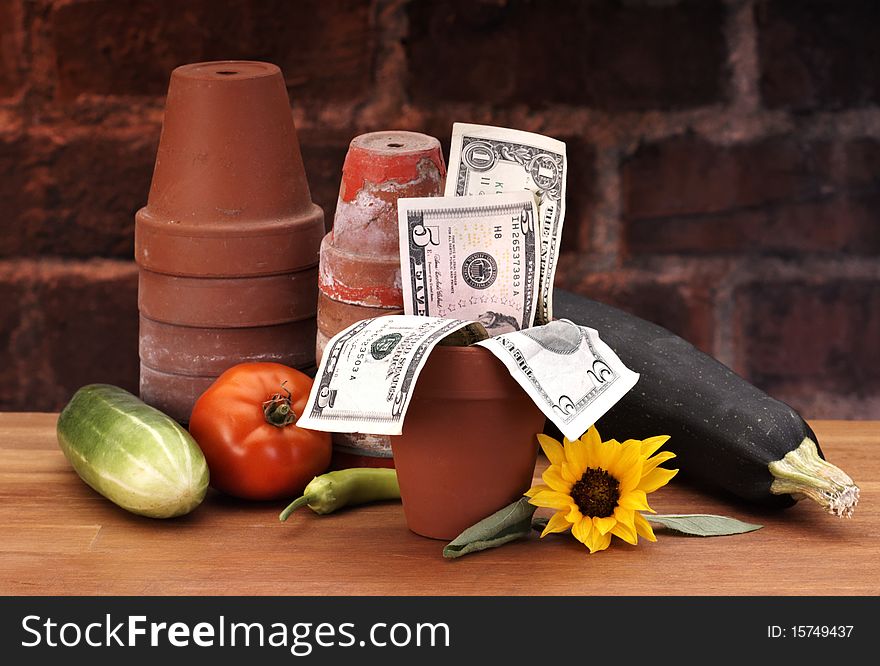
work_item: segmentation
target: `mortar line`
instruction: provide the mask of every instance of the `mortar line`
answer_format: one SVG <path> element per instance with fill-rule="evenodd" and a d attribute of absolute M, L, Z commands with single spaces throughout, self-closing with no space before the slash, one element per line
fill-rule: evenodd
<path fill-rule="evenodd" d="M 730 106 L 737 113 L 745 115 L 752 114 L 761 109 L 759 84 L 760 72 L 757 38 L 757 27 L 754 20 L 754 0 L 726 0 L 727 13 L 724 29 L 728 54 L 727 60 L 730 72 L 728 83 Z"/>

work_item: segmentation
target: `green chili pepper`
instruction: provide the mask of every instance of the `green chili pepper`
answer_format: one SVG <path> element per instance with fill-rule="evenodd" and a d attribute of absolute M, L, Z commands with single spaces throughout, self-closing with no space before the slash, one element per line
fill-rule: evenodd
<path fill-rule="evenodd" d="M 384 500 L 400 499 L 400 491 L 395 470 L 384 468 L 350 468 L 331 472 L 316 477 L 305 487 L 303 495 L 295 500 L 283 510 L 279 517 L 280 522 L 286 521 L 291 513 L 306 504 L 317 514 L 327 514 L 349 505 L 355 505 Z"/>

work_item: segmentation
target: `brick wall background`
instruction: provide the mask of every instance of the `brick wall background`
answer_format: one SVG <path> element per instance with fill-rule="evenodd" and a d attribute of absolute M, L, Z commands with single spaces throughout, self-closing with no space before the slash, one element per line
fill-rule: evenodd
<path fill-rule="evenodd" d="M 231 58 L 265 59 L 279 64 L 286 75 L 313 196 L 332 218 L 347 141 L 366 130 L 412 128 L 448 141 L 453 120 L 503 125 L 544 133 L 569 143 L 569 204 L 558 285 L 628 309 L 684 336 L 773 394 L 812 417 L 880 417 L 880 4 L 869 0 L 555 0 L 455 0 L 451 2 L 383 0 L 228 0 L 0 0 L 0 409 L 57 409 L 84 382 L 107 381 L 136 390 L 138 369 L 133 214 L 146 200 L 170 70 L 185 62 Z"/>

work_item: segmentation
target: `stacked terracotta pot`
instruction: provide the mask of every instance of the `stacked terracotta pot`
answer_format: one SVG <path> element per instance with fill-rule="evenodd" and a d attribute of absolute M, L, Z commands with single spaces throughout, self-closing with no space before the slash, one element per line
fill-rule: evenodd
<path fill-rule="evenodd" d="M 196 399 L 226 368 L 243 361 L 274 361 L 302 369 L 313 366 L 318 250 L 324 231 L 323 212 L 311 200 L 283 77 L 277 65 L 256 62 L 228 61 L 185 65 L 172 72 L 161 139 L 147 205 L 136 216 L 135 252 L 139 270 L 141 398 L 185 423 Z"/>
<path fill-rule="evenodd" d="M 423 134 L 396 130 L 363 134 L 352 140 L 343 167 L 342 179 L 333 228 L 321 243 L 316 354 L 319 363 L 325 345 L 333 335 L 359 320 L 403 312 L 403 305 L 398 234 L 397 199 L 404 197 L 440 196 L 444 189 L 445 168 L 439 140 Z M 384 435 L 335 435 L 335 466 L 392 466 L 390 440 Z"/>

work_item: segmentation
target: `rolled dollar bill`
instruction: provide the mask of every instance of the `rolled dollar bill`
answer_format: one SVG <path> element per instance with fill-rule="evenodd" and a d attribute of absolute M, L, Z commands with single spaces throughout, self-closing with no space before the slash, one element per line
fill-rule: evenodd
<path fill-rule="evenodd" d="M 398 200 L 399 234 L 405 314 L 476 320 L 483 324 L 490 335 L 525 329 L 533 325 L 538 293 L 538 235 L 536 227 L 537 213 L 534 197 L 526 190 L 489 196 L 408 198 Z"/>
<path fill-rule="evenodd" d="M 566 147 L 564 143 L 553 138 L 518 130 L 474 124 L 454 123 L 445 191 L 445 196 L 465 196 L 494 194 L 526 189 L 537 195 L 540 236 L 540 255 L 539 286 L 536 323 L 543 324 L 552 320 L 552 294 L 564 220 L 567 167 Z"/>

